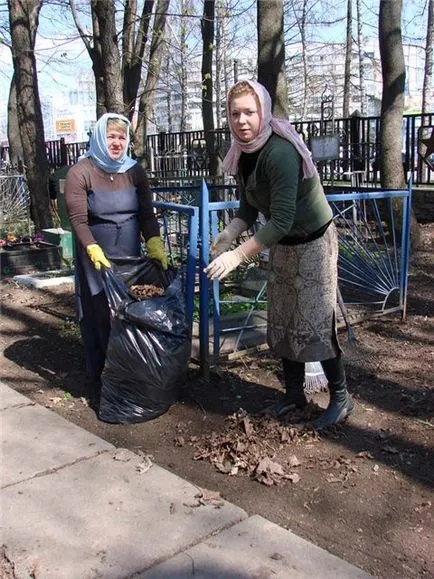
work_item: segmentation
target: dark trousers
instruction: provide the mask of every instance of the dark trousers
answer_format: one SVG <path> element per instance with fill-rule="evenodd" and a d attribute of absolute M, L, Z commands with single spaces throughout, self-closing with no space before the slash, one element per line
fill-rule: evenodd
<path fill-rule="evenodd" d="M 103 291 L 91 297 L 89 290 L 81 293 L 82 316 L 80 323 L 81 333 L 85 352 L 86 370 L 87 375 L 92 378 L 99 378 L 104 367 L 107 348 L 110 332 L 110 313 L 106 295 Z"/>

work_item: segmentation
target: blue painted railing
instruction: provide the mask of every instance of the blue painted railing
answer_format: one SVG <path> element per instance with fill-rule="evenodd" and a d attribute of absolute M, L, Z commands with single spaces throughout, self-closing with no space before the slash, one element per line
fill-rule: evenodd
<path fill-rule="evenodd" d="M 407 190 L 378 190 L 371 192 L 330 193 L 327 197 L 333 209 L 335 221 L 340 234 L 339 279 L 345 303 L 351 311 L 369 317 L 372 313 L 381 314 L 399 310 L 404 318 L 406 311 L 410 237 L 411 187 L 410 182 Z M 178 211 L 190 213 L 188 225 L 188 235 L 178 235 L 188 246 L 187 255 L 187 278 L 189 319 L 193 320 L 195 280 L 199 282 L 199 354 L 202 371 L 207 375 L 211 359 L 216 361 L 220 354 L 221 335 L 225 332 L 241 332 L 256 327 L 250 324 L 250 315 L 259 304 L 265 304 L 266 281 L 253 299 L 245 299 L 251 310 L 242 325 L 221 330 L 221 305 L 230 302 L 221 299 L 221 291 L 225 282 L 209 281 L 204 271 L 210 260 L 210 243 L 217 233 L 238 207 L 234 186 L 208 186 L 203 179 L 200 186 L 158 188 L 154 190 L 158 199 L 176 196 L 188 204 L 168 203 L 156 200 L 155 205 L 162 212 L 169 249 L 171 235 L 167 215 Z M 227 190 L 234 200 L 210 201 L 212 197 L 217 197 L 222 189 Z M 213 352 L 210 356 L 210 323 L 212 317 Z M 396 304 L 390 303 L 396 292 L 399 296 Z M 398 212 L 394 206 L 397 200 L 399 205 Z M 238 348 L 240 341 L 239 337 L 234 347 Z"/>

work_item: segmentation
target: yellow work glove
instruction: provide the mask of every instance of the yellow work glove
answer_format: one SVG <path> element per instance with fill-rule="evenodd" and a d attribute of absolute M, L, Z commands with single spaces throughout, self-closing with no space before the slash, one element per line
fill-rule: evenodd
<path fill-rule="evenodd" d="M 164 246 L 159 236 L 155 236 L 146 241 L 146 246 L 147 254 L 150 259 L 154 259 L 159 261 L 163 269 L 167 271 L 168 265 L 168 261 Z"/>
<path fill-rule="evenodd" d="M 101 268 L 101 264 L 108 268 L 111 268 L 111 264 L 106 257 L 101 247 L 97 244 L 91 244 L 86 247 L 86 251 L 95 268 L 99 271 Z"/>

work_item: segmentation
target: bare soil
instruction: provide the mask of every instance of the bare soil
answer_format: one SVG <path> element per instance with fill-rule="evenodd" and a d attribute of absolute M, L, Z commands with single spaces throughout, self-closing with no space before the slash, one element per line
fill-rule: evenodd
<path fill-rule="evenodd" d="M 99 420 L 95 411 L 97 400 L 84 376 L 82 348 L 74 320 L 73 287 L 65 285 L 39 290 L 22 288 L 6 278 L 2 282 L 2 350 L 0 379 L 24 395 L 113 444 L 144 455 L 200 487 L 216 491 L 251 514 L 259 514 L 381 578 L 434 577 L 434 420 L 433 373 L 434 351 L 434 226 L 423 225 L 424 247 L 412 256 L 407 317 L 404 322 L 396 315 L 376 319 L 357 326 L 358 354 L 348 347 L 347 366 L 349 386 L 356 400 L 356 412 L 344 424 L 319 434 L 306 427 L 305 421 L 327 404 L 327 393 L 315 393 L 306 415 L 290 415 L 285 423 L 259 413 L 282 394 L 279 363 L 268 353 L 250 355 L 215 369 L 207 383 L 193 364 L 180 387 L 180 400 L 166 414 L 148 422 L 132 425 L 107 424 Z"/>

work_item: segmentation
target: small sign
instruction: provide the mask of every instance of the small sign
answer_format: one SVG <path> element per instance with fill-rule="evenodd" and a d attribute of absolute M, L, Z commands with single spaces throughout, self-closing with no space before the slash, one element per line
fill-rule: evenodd
<path fill-rule="evenodd" d="M 56 133 L 61 134 L 66 134 L 75 133 L 76 131 L 76 126 L 75 119 L 59 119 L 61 120 L 56 120 L 55 123 Z"/>
<path fill-rule="evenodd" d="M 340 140 L 339 135 L 328 135 L 312 136 L 310 139 L 310 147 L 313 161 L 315 162 L 324 161 L 339 159 L 339 154 Z"/>

